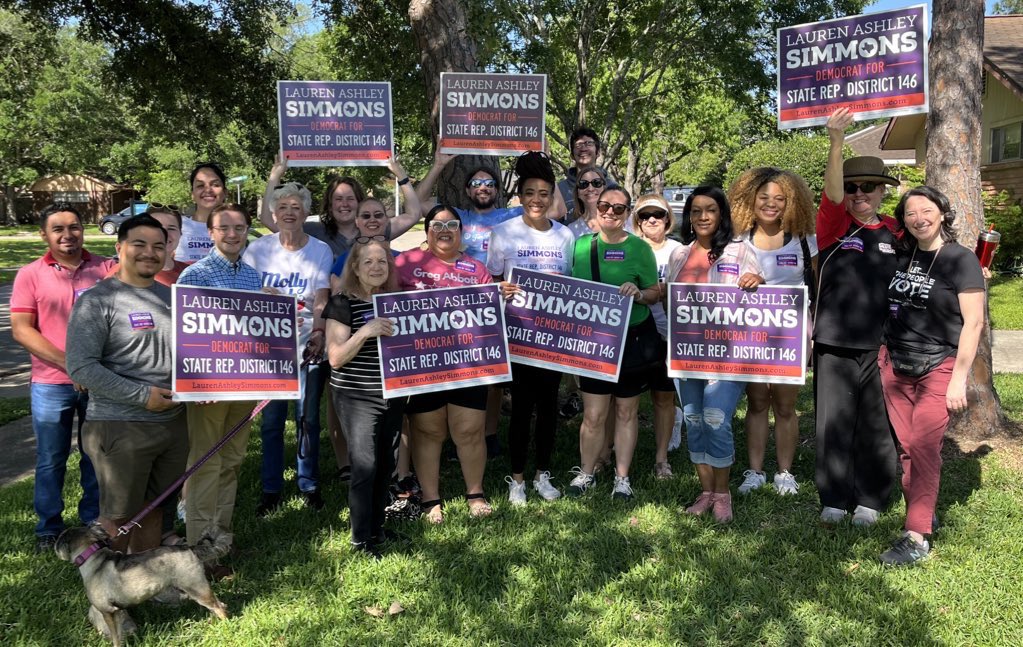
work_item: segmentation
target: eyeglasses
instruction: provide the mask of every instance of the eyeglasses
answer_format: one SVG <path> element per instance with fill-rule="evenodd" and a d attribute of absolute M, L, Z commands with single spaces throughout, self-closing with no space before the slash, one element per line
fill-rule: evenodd
<path fill-rule="evenodd" d="M 459 220 L 452 220 L 444 221 L 432 220 L 429 225 L 430 230 L 438 233 L 446 231 L 454 232 L 459 230 L 461 224 Z"/>
<path fill-rule="evenodd" d="M 644 221 L 652 219 L 656 219 L 667 220 L 668 213 L 660 210 L 652 210 L 650 211 L 643 211 L 638 213 L 638 218 L 640 221 Z"/>
<path fill-rule="evenodd" d="M 377 219 L 385 219 L 389 216 L 383 212 L 365 212 L 358 214 L 358 218 L 362 220 Z"/>
<path fill-rule="evenodd" d="M 606 213 L 610 208 L 614 215 L 622 216 L 629 208 L 629 205 L 625 204 L 613 204 L 603 201 L 598 201 L 596 207 L 601 214 Z"/>
<path fill-rule="evenodd" d="M 496 188 L 496 180 L 492 179 L 473 179 L 469 181 L 468 186 L 473 189 L 484 188 Z"/>
<path fill-rule="evenodd" d="M 371 242 L 387 242 L 387 237 L 383 235 L 375 235 L 371 236 L 359 236 L 355 238 L 355 242 L 359 244 L 367 244 Z"/>
<path fill-rule="evenodd" d="M 591 180 L 578 180 L 578 187 L 581 189 L 586 189 L 590 187 L 599 188 L 605 187 L 606 182 L 602 179 L 599 178 Z"/>
<path fill-rule="evenodd" d="M 873 192 L 880 184 L 876 182 L 864 182 L 860 183 L 848 182 L 844 184 L 844 190 L 847 195 L 854 195 L 859 190 L 866 194 Z"/>
<path fill-rule="evenodd" d="M 581 149 L 596 148 L 596 142 L 593 140 L 577 140 L 573 145 L 573 149 L 577 150 Z"/>
<path fill-rule="evenodd" d="M 221 234 L 225 234 L 232 232 L 239 234 L 244 234 L 248 231 L 249 227 L 246 225 L 235 225 L 237 226 L 219 225 L 211 228 Z"/>

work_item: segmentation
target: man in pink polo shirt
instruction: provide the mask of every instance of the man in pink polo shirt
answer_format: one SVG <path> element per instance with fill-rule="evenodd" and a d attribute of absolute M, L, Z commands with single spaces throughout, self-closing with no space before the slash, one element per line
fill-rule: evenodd
<path fill-rule="evenodd" d="M 71 444 L 74 416 L 78 414 L 77 441 L 81 452 L 81 428 L 87 404 L 87 394 L 73 383 L 65 370 L 65 341 L 69 316 L 76 298 L 103 279 L 113 264 L 112 260 L 91 254 L 83 248 L 84 232 L 80 213 L 68 203 L 54 203 L 40 213 L 41 238 L 49 247 L 45 255 L 20 269 L 15 278 L 10 304 L 12 336 L 31 354 L 31 404 L 33 428 L 37 444 L 37 460 L 35 472 L 34 507 L 39 519 L 35 529 L 37 552 L 49 551 L 64 528 L 62 490 Z M 78 506 L 79 519 L 85 524 L 95 520 L 99 513 L 97 480 L 91 461 L 83 452 L 80 463 L 82 496 Z"/>

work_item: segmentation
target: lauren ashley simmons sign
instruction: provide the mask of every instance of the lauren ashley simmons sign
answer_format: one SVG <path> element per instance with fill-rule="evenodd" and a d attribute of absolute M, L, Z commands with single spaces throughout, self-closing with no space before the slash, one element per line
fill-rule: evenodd
<path fill-rule="evenodd" d="M 733 285 L 671 283 L 668 287 L 668 373 L 673 377 L 780 383 L 801 385 L 805 383 L 806 355 L 806 286 L 782 287 L 762 286 L 755 292 L 746 292 Z"/>
<path fill-rule="evenodd" d="M 295 297 L 250 291 L 173 285 L 173 360 L 174 368 L 172 390 L 179 401 L 279 399 L 296 399 L 300 397 L 298 347 Z"/>
<path fill-rule="evenodd" d="M 394 335 L 379 338 L 380 360 L 384 398 L 391 398 L 503 382 L 512 379 L 500 292 L 496 285 L 480 285 L 374 295 L 374 315 L 389 318 L 394 324 Z"/>
<path fill-rule="evenodd" d="M 830 114 L 840 107 L 850 108 L 858 120 L 928 112 L 928 76 L 926 31 L 927 13 L 925 4 L 900 9 L 787 27 L 777 30 L 778 104 L 779 129 L 825 124 Z"/>
<path fill-rule="evenodd" d="M 520 291 L 505 304 L 509 348 L 513 362 L 609 381 L 618 379 L 632 299 L 618 294 L 618 287 L 592 281 L 515 268 L 509 275 L 509 281 L 518 284 Z"/>
<path fill-rule="evenodd" d="M 546 75 L 519 74 L 447 73 L 442 73 L 440 80 L 440 150 L 445 154 L 518 155 L 528 150 L 543 151 L 546 97 Z"/>
<path fill-rule="evenodd" d="M 389 82 L 278 81 L 278 111 L 281 155 L 292 166 L 385 166 L 388 158 L 393 155 L 393 131 L 391 87 Z"/>

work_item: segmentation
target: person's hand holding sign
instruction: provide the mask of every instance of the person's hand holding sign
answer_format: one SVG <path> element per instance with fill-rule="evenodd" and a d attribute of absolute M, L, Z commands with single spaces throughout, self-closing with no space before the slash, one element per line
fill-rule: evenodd
<path fill-rule="evenodd" d="M 751 292 L 756 291 L 760 284 L 765 282 L 764 278 L 754 273 L 749 272 L 742 275 L 737 282 L 737 286 L 743 290 Z"/>
<path fill-rule="evenodd" d="M 360 329 L 358 334 L 363 334 L 367 338 L 373 338 L 383 336 L 392 336 L 394 333 L 394 324 L 389 318 L 383 317 L 375 317 L 368 322 Z"/>

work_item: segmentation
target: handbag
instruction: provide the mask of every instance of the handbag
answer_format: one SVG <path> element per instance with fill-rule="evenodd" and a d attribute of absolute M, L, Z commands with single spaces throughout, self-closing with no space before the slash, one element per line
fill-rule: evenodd
<path fill-rule="evenodd" d="M 942 345 L 930 344 L 921 344 L 918 349 L 913 350 L 909 349 L 889 346 L 887 347 L 889 358 L 894 372 L 907 377 L 922 377 L 937 367 L 947 358 L 955 353 L 956 349 Z"/>
<path fill-rule="evenodd" d="M 661 337 L 657 330 L 652 316 L 648 316 L 642 323 L 627 328 L 621 364 L 621 374 L 647 371 L 665 360 L 667 349 L 666 343 Z M 595 281 L 600 281 L 598 242 L 598 234 L 592 234 L 591 241 L 591 278 Z"/>

